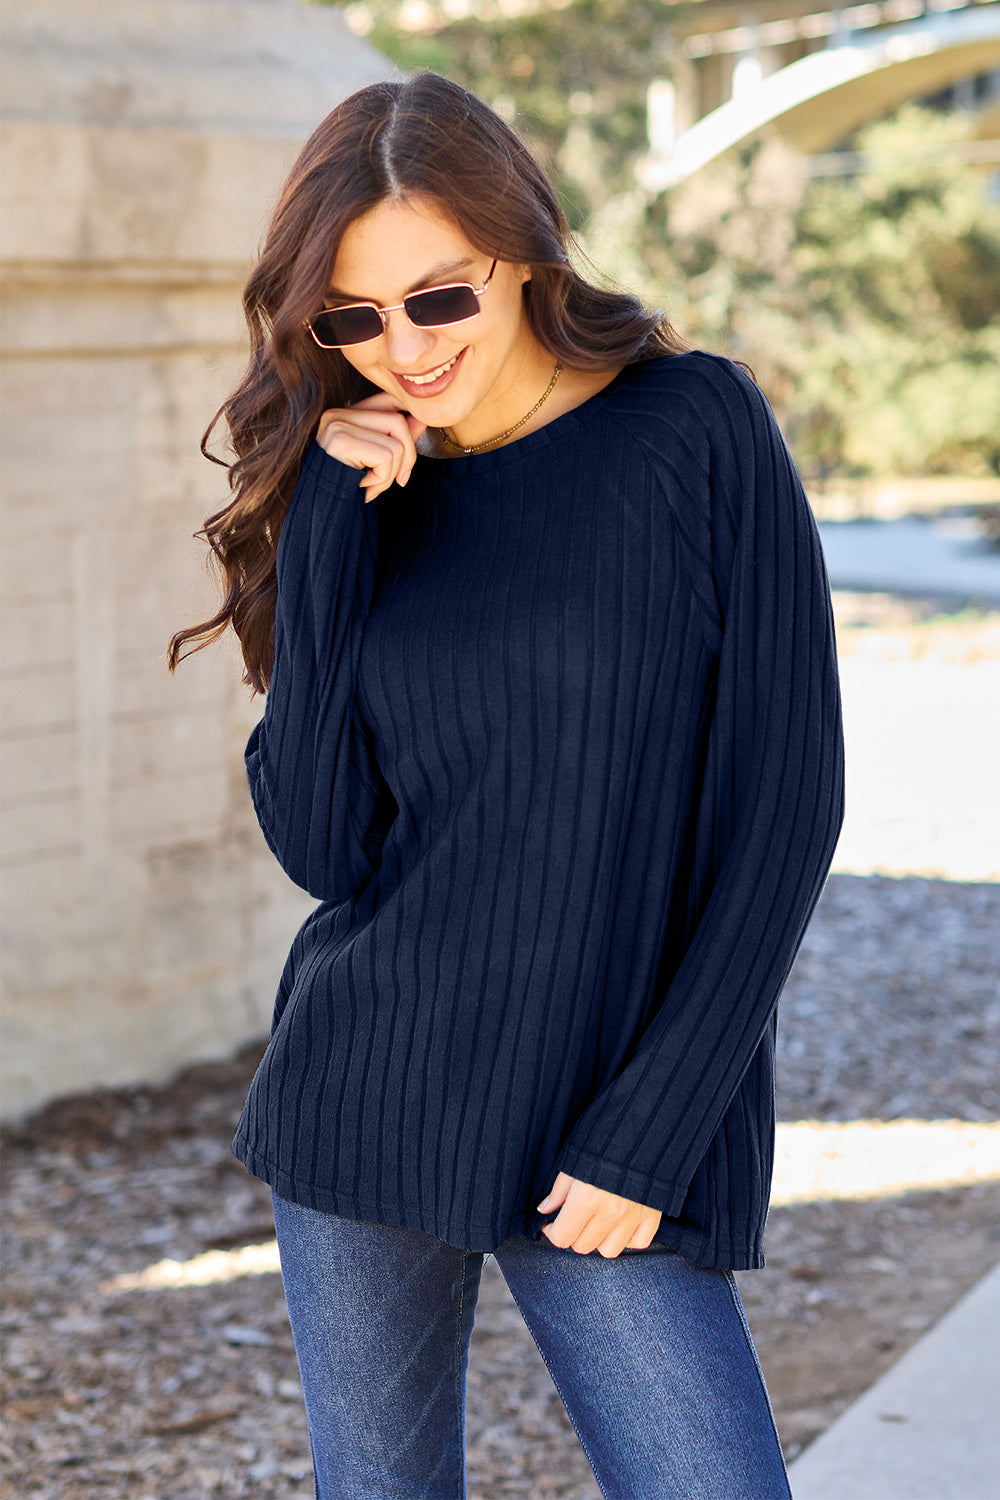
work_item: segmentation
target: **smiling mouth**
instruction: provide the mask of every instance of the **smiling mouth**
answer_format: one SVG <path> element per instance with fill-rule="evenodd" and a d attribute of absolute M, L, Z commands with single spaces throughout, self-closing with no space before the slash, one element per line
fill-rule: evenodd
<path fill-rule="evenodd" d="M 413 383 L 420 385 L 429 384 L 438 379 L 449 369 L 453 366 L 458 357 L 457 355 L 433 371 L 420 376 L 410 375 L 402 377 Z"/>
<path fill-rule="evenodd" d="M 454 357 L 431 370 L 420 374 L 409 375 L 398 372 L 393 372 L 397 381 L 414 394 L 435 394 L 447 384 L 453 371 L 460 361 L 466 351 L 463 349 Z"/>

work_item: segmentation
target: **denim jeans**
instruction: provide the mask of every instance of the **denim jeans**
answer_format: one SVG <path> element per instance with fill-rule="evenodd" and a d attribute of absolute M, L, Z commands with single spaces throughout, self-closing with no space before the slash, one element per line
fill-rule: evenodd
<path fill-rule="evenodd" d="M 698 1268 L 665 1247 L 626 1251 L 614 1259 L 556 1247 L 542 1238 L 510 1237 L 493 1253 L 577 1432 L 603 1496 L 623 1500 L 790 1500 L 790 1492 L 766 1389 L 731 1271 Z M 455 1247 L 422 1232 L 339 1218 L 273 1198 L 284 1287 L 303 1386 L 318 1500 L 465 1500 L 465 1379 L 484 1254 Z"/>

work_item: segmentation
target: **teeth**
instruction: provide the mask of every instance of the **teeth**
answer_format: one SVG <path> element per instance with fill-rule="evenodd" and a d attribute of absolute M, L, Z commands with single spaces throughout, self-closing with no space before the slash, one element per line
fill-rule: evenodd
<path fill-rule="evenodd" d="M 408 376 L 402 377 L 412 384 L 419 385 L 430 384 L 441 377 L 446 371 L 452 367 L 457 359 L 457 355 L 437 369 L 423 376 Z"/>

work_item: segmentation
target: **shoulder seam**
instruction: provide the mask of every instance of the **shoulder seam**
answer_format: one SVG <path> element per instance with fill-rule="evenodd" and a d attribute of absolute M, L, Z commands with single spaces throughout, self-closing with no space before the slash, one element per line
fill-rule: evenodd
<path fill-rule="evenodd" d="M 677 531 L 680 542 L 680 549 L 700 618 L 707 648 L 714 654 L 718 646 L 718 621 L 714 616 L 697 583 L 698 573 L 711 573 L 711 557 L 702 557 L 678 517 Z M 656 451 L 652 443 L 642 434 L 630 433 L 653 482 L 673 515 L 677 518 L 677 507 L 671 500 L 655 464 Z M 628 427 L 624 417 L 610 405 L 604 408 L 603 414 L 620 428 Z M 708 432 L 708 428 L 696 410 L 693 415 L 698 416 L 702 430 Z"/>

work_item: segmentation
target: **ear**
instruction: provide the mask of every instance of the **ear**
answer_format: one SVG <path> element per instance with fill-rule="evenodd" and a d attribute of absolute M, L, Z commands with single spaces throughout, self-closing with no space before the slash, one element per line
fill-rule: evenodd
<path fill-rule="evenodd" d="M 532 280 L 532 271 L 530 265 L 522 265 L 517 267 L 517 272 L 521 286 Z"/>

